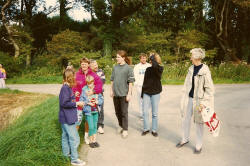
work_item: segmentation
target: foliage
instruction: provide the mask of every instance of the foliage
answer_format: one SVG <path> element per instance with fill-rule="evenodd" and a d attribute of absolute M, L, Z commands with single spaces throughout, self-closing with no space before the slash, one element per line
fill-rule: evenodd
<path fill-rule="evenodd" d="M 54 65 L 65 66 L 63 67 L 67 66 L 68 62 L 68 60 L 72 58 L 78 54 L 82 53 L 83 51 L 87 51 L 91 49 L 88 44 L 88 40 L 85 36 L 78 32 L 71 31 L 67 29 L 68 30 L 63 31 L 56 35 L 54 35 L 51 41 L 47 43 L 47 46 L 49 54 L 48 57 L 51 58 L 52 58 L 51 63 L 52 64 Z"/>
<path fill-rule="evenodd" d="M 16 76 L 21 73 L 22 69 L 22 65 L 18 59 L 14 59 L 14 57 L 10 56 L 7 54 L 0 51 L 0 64 L 2 64 L 4 69 L 6 70 L 7 75 L 7 79 Z"/>

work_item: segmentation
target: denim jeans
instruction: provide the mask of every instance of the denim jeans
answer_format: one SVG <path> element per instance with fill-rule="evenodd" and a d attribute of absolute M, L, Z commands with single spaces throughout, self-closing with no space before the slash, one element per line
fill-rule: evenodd
<path fill-rule="evenodd" d="M 78 132 L 76 128 L 76 124 L 69 125 L 67 124 L 61 124 L 62 130 L 62 151 L 64 156 L 69 156 L 70 153 L 71 157 L 71 161 L 74 161 L 78 159 L 78 153 L 77 149 L 79 145 L 80 141 L 80 138 Z"/>
<path fill-rule="evenodd" d="M 146 131 L 150 130 L 149 123 L 149 113 L 148 109 L 152 107 L 152 130 L 153 132 L 157 132 L 158 126 L 158 106 L 160 99 L 160 94 L 153 95 L 149 95 L 144 93 L 143 96 L 143 113 L 144 127 L 144 131 Z"/>

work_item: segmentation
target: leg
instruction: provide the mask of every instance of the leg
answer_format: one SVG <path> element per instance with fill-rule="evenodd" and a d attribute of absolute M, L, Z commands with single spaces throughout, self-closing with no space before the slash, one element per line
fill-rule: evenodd
<path fill-rule="evenodd" d="M 143 94 L 143 113 L 144 127 L 144 131 L 146 131 L 150 130 L 149 125 L 149 115 L 148 111 L 150 107 L 150 96 L 146 94 Z"/>
<path fill-rule="evenodd" d="M 196 123 L 196 149 L 199 150 L 202 148 L 203 133 L 203 124 L 201 123 Z"/>
<path fill-rule="evenodd" d="M 62 151 L 64 156 L 69 156 L 70 152 L 69 139 L 67 132 L 67 131 L 64 126 L 64 124 L 61 125 L 62 129 Z"/>
<path fill-rule="evenodd" d="M 136 86 L 137 96 L 138 103 L 139 109 L 140 112 L 142 117 L 143 117 L 143 111 L 142 106 L 143 108 L 141 95 L 142 87 L 143 86 Z"/>
<path fill-rule="evenodd" d="M 93 120 L 94 130 L 94 134 L 98 133 L 97 132 L 98 118 L 98 113 L 95 113 L 91 116 L 93 116 Z"/>
<path fill-rule="evenodd" d="M 157 132 L 158 126 L 158 107 L 160 99 L 160 94 L 155 94 L 157 95 L 152 95 L 150 99 L 151 99 L 152 111 L 152 132 Z"/>
<path fill-rule="evenodd" d="M 98 127 L 100 127 L 104 128 L 104 103 L 100 106 L 100 110 L 98 118 Z"/>
<path fill-rule="evenodd" d="M 128 102 L 126 100 L 126 96 L 125 96 L 121 98 L 121 107 L 122 121 L 122 126 L 123 130 L 127 131 L 128 129 Z"/>
<path fill-rule="evenodd" d="M 78 158 L 78 153 L 77 149 L 80 143 L 80 139 L 75 123 L 74 125 L 70 125 L 64 124 L 64 125 L 69 137 L 69 142 L 71 154 L 71 161 L 76 161 Z"/>
<path fill-rule="evenodd" d="M 122 127 L 122 119 L 121 116 L 122 118 L 121 111 L 121 107 L 120 98 L 118 97 L 113 97 L 113 99 L 115 110 L 116 116 L 118 120 L 119 126 Z"/>
<path fill-rule="evenodd" d="M 193 100 L 194 99 L 190 98 L 189 99 L 188 105 L 186 109 L 186 114 L 182 125 L 183 129 L 183 132 L 182 143 L 184 143 L 188 141 L 189 141 L 190 128 L 191 124 L 191 120 L 193 112 Z"/>
<path fill-rule="evenodd" d="M 83 115 L 83 114 L 82 110 L 77 110 L 77 114 L 78 120 L 76 123 L 77 128 L 78 130 L 80 126 L 82 121 Z"/>
<path fill-rule="evenodd" d="M 88 134 L 90 138 L 94 133 L 95 135 L 94 130 L 94 126 L 93 115 L 92 114 L 90 115 L 85 116 L 87 117 L 87 120 L 89 128 L 89 131 Z"/>

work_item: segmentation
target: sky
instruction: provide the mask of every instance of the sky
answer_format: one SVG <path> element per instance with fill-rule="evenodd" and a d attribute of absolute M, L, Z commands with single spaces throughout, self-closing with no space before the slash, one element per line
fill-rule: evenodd
<path fill-rule="evenodd" d="M 68 15 L 75 20 L 79 21 L 83 21 L 83 19 L 88 19 L 88 21 L 91 17 L 90 18 L 90 13 L 89 13 L 85 11 L 84 12 L 84 8 L 79 6 L 78 8 L 74 8 L 68 11 Z M 59 0 L 46 0 L 46 7 L 48 8 L 50 6 L 54 6 L 58 3 L 57 1 Z M 57 10 L 57 11 L 50 14 L 49 16 L 51 17 L 57 15 L 59 15 L 59 10 Z M 71 1 L 73 0 L 68 0 Z"/>

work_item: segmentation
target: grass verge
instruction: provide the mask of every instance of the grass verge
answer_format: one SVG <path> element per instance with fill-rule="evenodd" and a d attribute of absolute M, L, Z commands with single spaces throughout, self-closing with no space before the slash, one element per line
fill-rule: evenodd
<path fill-rule="evenodd" d="M 51 97 L 45 101 L 37 106 L 29 108 L 26 112 L 11 125 L 7 128 L 0 132 L 0 165 L 17 166 L 57 166 L 69 165 L 69 160 L 62 155 L 61 146 L 61 129 L 60 125 L 58 121 L 58 97 Z M 20 93 L 22 92 L 13 91 L 12 93 Z"/>

